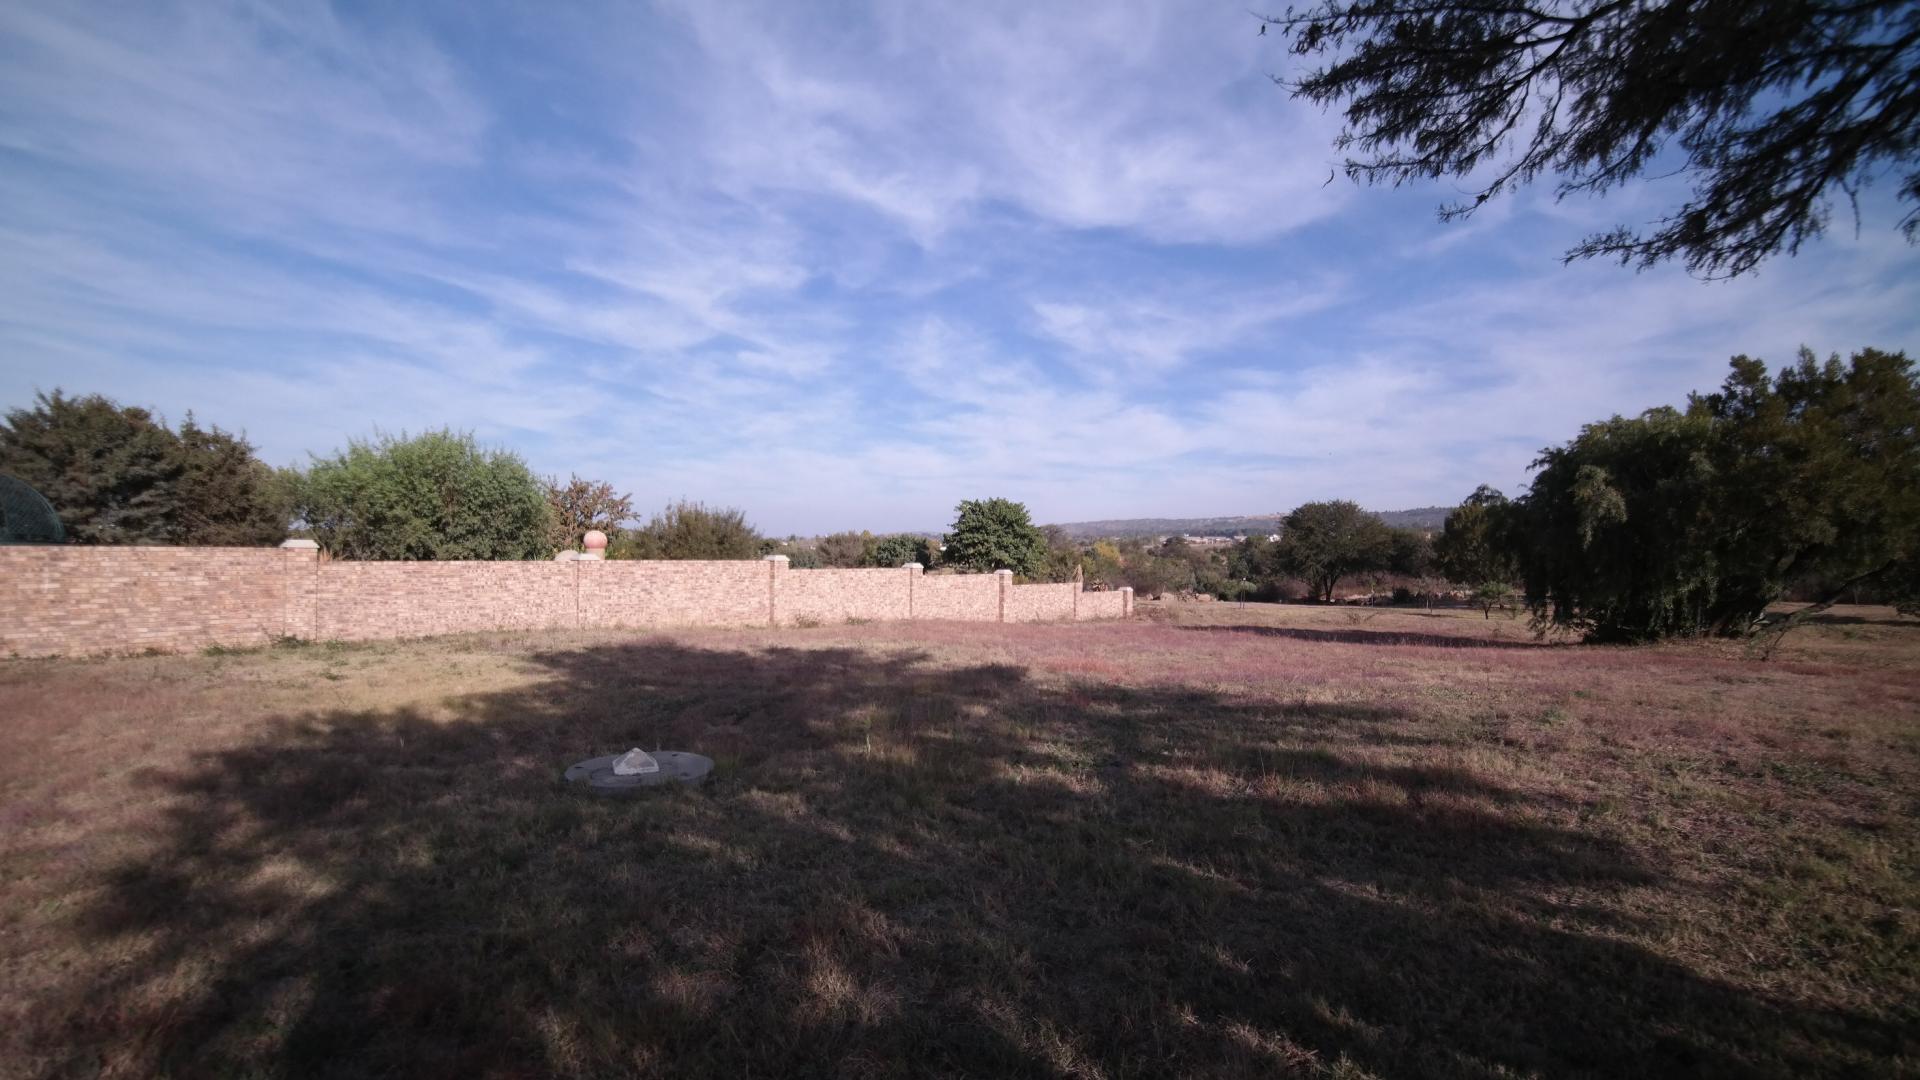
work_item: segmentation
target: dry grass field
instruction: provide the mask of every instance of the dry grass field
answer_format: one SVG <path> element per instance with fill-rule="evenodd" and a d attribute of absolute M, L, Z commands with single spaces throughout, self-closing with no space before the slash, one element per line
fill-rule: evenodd
<path fill-rule="evenodd" d="M 1836 611 L 1763 663 L 1721 644 L 1619 649 L 1537 643 L 1517 621 L 1464 614 L 1199 604 L 1150 609 L 1130 624 L 1023 626 L 917 624 L 651 635 L 488 635 L 399 644 L 295 646 L 215 655 L 0 663 L 0 1071 L 9 1076 L 1244 1076 L 1920 1075 L 1920 624 L 1877 608 Z M 708 787 L 607 800 L 563 787 L 565 764 L 632 746 L 702 750 L 720 763 Z"/>

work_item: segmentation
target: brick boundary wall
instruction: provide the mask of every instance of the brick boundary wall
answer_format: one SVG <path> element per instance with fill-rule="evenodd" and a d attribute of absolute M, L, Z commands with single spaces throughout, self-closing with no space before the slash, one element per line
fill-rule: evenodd
<path fill-rule="evenodd" d="M 1078 584 L 1014 585 L 1011 573 L 927 576 L 916 563 L 897 569 L 791 570 L 784 555 L 758 561 L 378 562 L 322 561 L 314 549 L 59 546 L 0 546 L 0 657 L 77 655 L 260 645 L 280 638 L 369 640 L 505 629 L 795 626 L 867 621 L 936 620 L 1019 622 L 1129 618 L 1133 591 L 1082 592 Z"/>

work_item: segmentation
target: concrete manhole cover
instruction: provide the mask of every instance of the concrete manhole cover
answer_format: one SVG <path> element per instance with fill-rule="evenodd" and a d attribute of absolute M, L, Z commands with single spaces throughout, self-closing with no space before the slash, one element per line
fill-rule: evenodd
<path fill-rule="evenodd" d="M 712 771 L 713 761 L 702 755 L 680 751 L 657 751 L 650 754 L 635 748 L 624 753 L 592 758 L 577 763 L 567 769 L 563 777 L 566 781 L 581 783 L 597 793 L 616 794 L 672 783 L 699 784 Z"/>

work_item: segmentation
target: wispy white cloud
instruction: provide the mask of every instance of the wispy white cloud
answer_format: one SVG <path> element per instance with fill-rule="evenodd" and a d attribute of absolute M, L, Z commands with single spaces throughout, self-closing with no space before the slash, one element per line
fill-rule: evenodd
<path fill-rule="evenodd" d="M 1192 288 L 1148 294 L 1037 302 L 1032 305 L 1038 333 L 1067 347 L 1083 372 L 1098 377 L 1134 379 L 1170 371 L 1202 354 L 1233 348 L 1274 347 L 1270 333 L 1286 321 L 1325 310 L 1341 296 L 1341 289 L 1330 281 L 1225 294 Z"/>
<path fill-rule="evenodd" d="M 1267 238 L 1335 211 L 1347 189 L 1324 184 L 1330 127 L 1318 111 L 1296 106 L 1267 86 L 1251 20 L 1240 9 L 1174 9 L 1145 3 L 908 8 L 888 5 L 853 26 L 816 24 L 799 8 L 690 4 L 682 11 L 709 55 L 725 57 L 691 93 L 712 104 L 714 123 L 705 129 L 705 145 L 726 184 L 746 196 L 769 190 L 815 191 L 859 202 L 899 221 L 922 242 L 933 242 L 985 204 L 1000 201 L 1062 227 L 1127 227 L 1159 240 L 1246 243 Z"/>

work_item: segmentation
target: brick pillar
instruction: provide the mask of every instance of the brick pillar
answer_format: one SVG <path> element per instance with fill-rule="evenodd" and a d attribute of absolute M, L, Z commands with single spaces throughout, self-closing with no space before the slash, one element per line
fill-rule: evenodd
<path fill-rule="evenodd" d="M 1120 591 L 1123 601 L 1122 618 L 1130 618 L 1133 613 L 1134 603 L 1134 589 L 1130 587 L 1123 587 Z"/>
<path fill-rule="evenodd" d="M 1007 568 L 994 571 L 998 582 L 998 621 L 1003 623 L 1007 622 L 1007 605 L 1012 585 L 1013 572 Z"/>
<path fill-rule="evenodd" d="M 906 571 L 908 576 L 907 588 L 908 592 L 907 617 L 911 621 L 915 616 L 915 592 L 917 580 L 924 571 L 923 565 L 916 562 L 903 563 L 902 569 Z"/>
<path fill-rule="evenodd" d="M 781 583 L 788 568 L 789 556 L 776 554 L 764 557 L 769 565 L 768 590 L 768 626 L 779 626 L 778 597 Z"/>
<path fill-rule="evenodd" d="M 284 636 L 311 640 L 317 637 L 318 617 L 318 598 L 319 546 L 311 539 L 295 538 L 286 540 L 280 545 L 285 563 L 285 583 L 284 605 L 279 633 Z"/>

